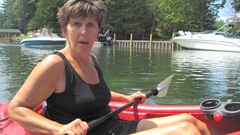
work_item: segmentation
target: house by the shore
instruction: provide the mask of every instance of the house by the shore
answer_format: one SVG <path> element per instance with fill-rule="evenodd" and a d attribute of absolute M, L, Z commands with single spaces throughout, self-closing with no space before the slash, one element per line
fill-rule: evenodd
<path fill-rule="evenodd" d="M 10 40 L 18 36 L 20 36 L 21 32 L 19 29 L 0 29 L 0 42 L 10 42 Z"/>
<path fill-rule="evenodd" d="M 14 38 L 16 36 L 20 36 L 21 32 L 19 29 L 0 29 L 0 38 Z"/>

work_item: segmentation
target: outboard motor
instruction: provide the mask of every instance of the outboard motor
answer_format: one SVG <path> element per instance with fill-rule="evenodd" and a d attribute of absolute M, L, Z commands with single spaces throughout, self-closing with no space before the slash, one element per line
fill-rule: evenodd
<path fill-rule="evenodd" d="M 98 41 L 103 43 L 103 45 L 107 45 L 112 46 L 117 45 L 117 43 L 113 41 L 115 40 L 111 39 L 113 38 L 109 36 L 109 30 L 110 32 L 109 28 L 105 33 L 106 34 L 99 34 L 98 37 Z"/>
<path fill-rule="evenodd" d="M 112 38 L 111 38 L 109 35 L 106 39 L 108 45 L 114 46 L 117 45 L 116 42 L 114 42 Z"/>
<path fill-rule="evenodd" d="M 113 39 L 109 36 L 104 35 L 100 34 L 99 33 L 98 40 L 98 41 L 103 43 L 104 45 L 108 45 L 112 46 L 117 45 L 117 43 L 113 41 Z"/>
<path fill-rule="evenodd" d="M 101 34 L 99 34 L 98 37 L 98 41 L 101 42 L 106 42 L 107 40 L 106 36 Z"/>

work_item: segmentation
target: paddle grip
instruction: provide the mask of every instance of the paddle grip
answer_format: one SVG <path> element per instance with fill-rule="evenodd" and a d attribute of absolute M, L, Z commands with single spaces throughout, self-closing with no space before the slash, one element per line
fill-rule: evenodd
<path fill-rule="evenodd" d="M 87 123 L 89 127 L 89 131 L 90 130 L 99 125 L 102 123 L 107 120 L 105 116 L 102 116 L 98 118 Z M 70 135 L 67 133 L 63 134 L 66 135 Z"/>
<path fill-rule="evenodd" d="M 88 121 L 89 130 L 91 130 L 95 127 L 99 125 L 110 118 L 117 115 L 118 114 L 124 110 L 132 106 L 141 102 L 141 98 L 139 98 L 135 100 L 126 104 L 119 108 L 111 112 L 104 116 L 102 116 L 97 119 L 93 120 L 89 122 Z"/>
<path fill-rule="evenodd" d="M 150 92 L 146 93 L 146 98 L 148 98 L 153 95 L 155 96 L 158 95 L 158 91 L 159 92 L 157 88 L 152 88 Z"/>
<path fill-rule="evenodd" d="M 91 121 L 87 123 L 89 127 L 89 130 L 92 129 L 97 126 L 101 124 L 102 123 L 107 120 L 105 117 L 106 116 L 102 116 L 97 119 Z"/>

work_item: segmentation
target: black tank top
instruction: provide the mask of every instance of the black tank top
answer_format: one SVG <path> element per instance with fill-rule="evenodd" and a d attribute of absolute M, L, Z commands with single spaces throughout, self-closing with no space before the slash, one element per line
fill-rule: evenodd
<path fill-rule="evenodd" d="M 94 85 L 85 83 L 73 68 L 71 64 L 70 64 L 62 53 L 56 52 L 55 54 L 59 55 L 63 60 L 65 64 L 66 83 L 66 87 L 64 92 L 60 93 L 54 93 L 46 100 L 47 102 L 47 106 L 51 119 L 60 123 L 65 124 L 69 123 L 77 118 L 79 118 L 84 121 L 88 122 L 106 114 L 110 112 L 110 110 L 108 104 L 110 100 L 111 97 L 109 89 L 106 84 L 103 78 L 102 72 L 99 66 L 94 57 L 90 55 L 94 63 L 94 65 L 98 73 L 99 78 L 100 82 L 99 83 Z"/>
<path fill-rule="evenodd" d="M 94 65 L 98 73 L 99 79 L 99 83 L 95 85 L 85 83 L 77 73 L 62 53 L 58 52 L 53 53 L 59 55 L 63 60 L 65 64 L 66 83 L 66 87 L 64 92 L 60 93 L 54 93 L 46 100 L 47 104 L 47 108 L 49 117 L 53 120 L 62 124 L 67 124 L 76 119 L 79 118 L 84 121 L 88 122 L 95 119 L 107 114 L 111 111 L 108 105 L 110 101 L 111 96 L 110 91 L 106 84 L 101 70 L 99 66 L 94 57 L 94 56 L 90 55 L 94 63 Z M 126 135 L 122 122 L 115 118 L 110 118 L 103 123 L 96 127 L 92 130 L 88 131 L 87 135 Z M 130 124 L 129 127 L 133 127 Z M 136 127 L 135 125 L 134 131 Z"/>

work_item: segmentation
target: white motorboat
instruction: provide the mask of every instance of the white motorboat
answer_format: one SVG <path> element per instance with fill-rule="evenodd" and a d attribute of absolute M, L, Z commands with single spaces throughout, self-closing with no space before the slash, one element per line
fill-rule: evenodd
<path fill-rule="evenodd" d="M 237 35 L 237 33 L 233 33 L 236 22 L 229 22 L 226 24 L 218 30 L 214 31 L 210 33 L 195 33 L 179 31 L 178 34 L 181 36 L 174 37 L 173 40 L 176 43 L 185 48 L 189 49 L 204 50 L 223 51 L 229 51 L 240 52 L 240 40 Z M 228 32 L 230 29 L 231 27 L 232 32 L 230 33 Z"/>
<path fill-rule="evenodd" d="M 32 38 L 23 39 L 20 43 L 21 43 L 21 45 L 28 47 L 49 47 L 60 46 L 64 46 L 66 43 L 66 38 L 62 38 L 57 35 L 58 34 L 52 33 L 51 32 L 51 36 L 45 35 L 47 34 L 35 33 L 36 37 Z M 95 40 L 94 47 L 99 47 L 104 43 L 97 41 L 96 41 Z"/>
<path fill-rule="evenodd" d="M 30 47 L 48 46 L 61 46 L 65 45 L 66 41 L 66 39 L 64 38 L 59 37 L 57 34 L 53 33 L 52 32 L 50 36 L 45 34 L 39 33 L 35 33 L 36 37 L 32 38 L 23 39 L 20 43 L 25 46 Z"/>

